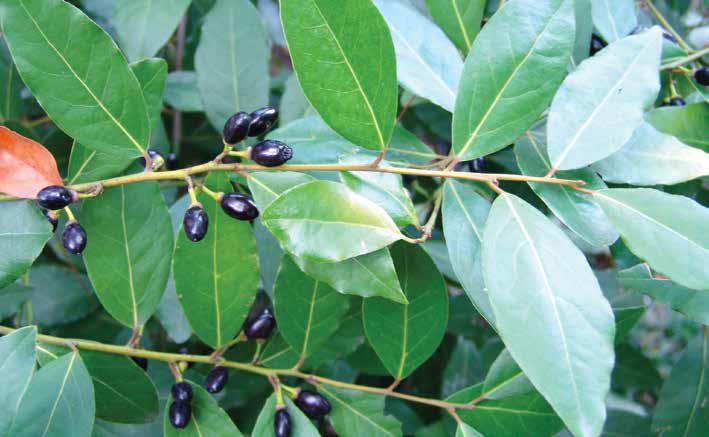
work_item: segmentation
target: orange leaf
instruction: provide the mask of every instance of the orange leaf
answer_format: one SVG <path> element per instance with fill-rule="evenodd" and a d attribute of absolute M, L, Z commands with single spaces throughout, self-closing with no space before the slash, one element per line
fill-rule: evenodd
<path fill-rule="evenodd" d="M 16 197 L 33 199 L 42 188 L 51 185 L 64 185 L 58 171 L 55 159 L 52 155 L 44 146 L 5 127 L 0 125 L 0 192 Z"/>

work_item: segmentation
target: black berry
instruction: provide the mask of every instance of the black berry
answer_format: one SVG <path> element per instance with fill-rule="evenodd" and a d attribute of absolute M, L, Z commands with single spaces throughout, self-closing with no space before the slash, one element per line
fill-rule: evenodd
<path fill-rule="evenodd" d="M 470 161 L 468 161 L 468 166 L 470 171 L 476 173 L 484 173 L 485 171 L 486 165 L 484 156 Z"/>
<path fill-rule="evenodd" d="M 185 401 L 174 401 L 170 407 L 169 411 L 169 415 L 170 421 L 173 427 L 178 429 L 182 429 L 186 427 L 190 421 L 191 415 L 191 407 L 189 402 Z"/>
<path fill-rule="evenodd" d="M 176 153 L 170 153 L 166 158 L 166 167 L 171 170 L 174 169 L 178 168 L 178 163 L 179 159 Z"/>
<path fill-rule="evenodd" d="M 42 209 L 43 214 L 44 214 L 47 219 L 52 225 L 52 232 L 56 232 L 56 231 L 58 224 L 58 219 L 56 215 L 51 211 L 46 209 Z"/>
<path fill-rule="evenodd" d="M 676 45 L 677 41 L 673 34 L 663 28 L 662 30 L 662 34 L 663 38 L 664 38 L 670 42 L 675 43 Z"/>
<path fill-rule="evenodd" d="M 244 329 L 245 336 L 250 339 L 267 339 L 272 332 L 276 324 L 273 314 L 266 308 L 262 313 L 246 322 Z"/>
<path fill-rule="evenodd" d="M 208 374 L 205 381 L 205 387 L 208 392 L 214 394 L 222 391 L 228 382 L 229 377 L 228 368 L 221 366 L 214 366 Z"/>
<path fill-rule="evenodd" d="M 151 169 L 156 170 L 160 168 L 165 164 L 165 160 L 162 154 L 155 150 L 151 149 L 147 149 L 147 152 L 151 160 Z M 141 157 L 140 160 L 142 166 L 145 167 L 146 165 L 146 161 L 144 157 Z"/>
<path fill-rule="evenodd" d="M 225 143 L 232 145 L 239 143 L 247 137 L 252 119 L 250 115 L 244 112 L 238 112 L 229 118 L 225 124 L 223 130 L 223 138 Z"/>
<path fill-rule="evenodd" d="M 171 389 L 171 393 L 173 400 L 178 401 L 184 401 L 188 402 L 192 400 L 193 394 L 192 387 L 188 382 L 184 381 L 174 383 Z"/>
<path fill-rule="evenodd" d="M 280 141 L 274 140 L 264 140 L 251 148 L 251 159 L 258 164 L 267 167 L 273 167 L 282 165 L 293 157 L 293 152 L 290 146 Z"/>
<path fill-rule="evenodd" d="M 87 236 L 85 231 L 81 225 L 75 221 L 68 221 L 64 229 L 62 235 L 62 241 L 63 245 L 69 253 L 76 254 L 82 253 L 86 246 L 87 242 Z"/>
<path fill-rule="evenodd" d="M 180 364 L 184 367 L 183 371 L 187 369 L 192 368 L 194 363 L 193 362 L 181 361 Z M 183 354 L 181 355 L 186 355 L 190 354 L 189 349 L 186 347 L 183 347 L 179 348 L 178 353 Z"/>
<path fill-rule="evenodd" d="M 598 36 L 594 34 L 593 34 L 591 38 L 590 46 L 590 50 L 589 52 L 591 56 L 595 55 L 597 53 L 601 50 L 606 46 L 606 43 Z"/>
<path fill-rule="evenodd" d="M 326 437 L 338 437 L 338 435 L 331 423 L 326 417 L 321 417 L 318 421 L 318 428 L 321 436 Z"/>
<path fill-rule="evenodd" d="M 701 85 L 705 86 L 709 86 L 709 68 L 707 67 L 703 67 L 698 69 L 694 72 L 694 77 L 697 82 Z"/>
<path fill-rule="evenodd" d="M 687 105 L 686 104 L 685 100 L 681 97 L 677 96 L 670 99 L 668 105 L 671 106 L 675 106 L 679 107 Z"/>
<path fill-rule="evenodd" d="M 146 358 L 140 357 L 131 357 L 132 360 L 140 367 L 145 371 L 147 371 L 148 367 L 148 361 Z"/>
<path fill-rule="evenodd" d="M 76 193 L 62 186 L 55 186 L 46 187 L 39 191 L 37 195 L 37 202 L 42 207 L 49 210 L 59 210 L 76 201 L 77 197 Z"/>
<path fill-rule="evenodd" d="M 307 390 L 300 390 L 293 402 L 302 410 L 304 414 L 312 419 L 317 419 L 328 414 L 331 410 L 331 406 L 328 400 L 323 396 L 315 392 Z"/>
<path fill-rule="evenodd" d="M 270 106 L 266 106 L 251 113 L 250 115 L 251 121 L 249 126 L 248 135 L 252 137 L 258 136 L 268 131 L 278 118 L 278 111 L 274 108 Z"/>
<path fill-rule="evenodd" d="M 290 437 L 292 425 L 291 424 L 291 418 L 285 407 L 281 407 L 276 411 L 274 419 L 274 429 L 275 437 Z"/>
<path fill-rule="evenodd" d="M 183 221 L 183 225 L 184 231 L 188 239 L 193 242 L 201 241 L 205 236 L 207 231 L 209 222 L 207 214 L 201 206 L 196 205 L 189 208 L 186 212 Z"/>
<path fill-rule="evenodd" d="M 234 218 L 240 220 L 253 220 L 259 216 L 259 212 L 253 200 L 248 196 L 237 193 L 228 193 L 223 195 L 220 202 L 221 206 L 225 213 Z"/>

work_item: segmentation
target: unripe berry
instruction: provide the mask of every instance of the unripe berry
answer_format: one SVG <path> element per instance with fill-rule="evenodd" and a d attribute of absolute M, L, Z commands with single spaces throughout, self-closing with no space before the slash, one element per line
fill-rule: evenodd
<path fill-rule="evenodd" d="M 76 254 L 82 253 L 86 246 L 87 242 L 87 236 L 85 231 L 81 225 L 75 221 L 70 221 L 65 226 L 62 235 L 62 241 L 63 245 L 69 253 Z"/>
<path fill-rule="evenodd" d="M 294 402 L 306 416 L 312 419 L 317 419 L 328 414 L 331 410 L 331 406 L 328 400 L 319 393 L 307 390 L 299 390 Z"/>
<path fill-rule="evenodd" d="M 173 400 L 178 401 L 184 401 L 188 402 L 192 400 L 193 394 L 192 387 L 188 382 L 184 381 L 174 383 L 171 389 L 171 393 Z"/>
<path fill-rule="evenodd" d="M 178 429 L 182 429 L 186 427 L 190 421 L 191 415 L 191 406 L 189 402 L 183 401 L 176 401 L 171 404 L 169 411 L 170 422 L 174 428 Z"/>
<path fill-rule="evenodd" d="M 221 366 L 216 366 L 211 369 L 206 378 L 205 383 L 205 387 L 208 392 L 214 394 L 222 391 L 228 382 L 229 377 L 228 368 Z"/>
<path fill-rule="evenodd" d="M 249 132 L 249 127 L 252 120 L 250 115 L 244 112 L 238 112 L 230 117 L 225 124 L 223 130 L 223 138 L 225 143 L 232 145 L 239 143 L 246 138 Z"/>
<path fill-rule="evenodd" d="M 248 196 L 237 193 L 228 193 L 223 195 L 220 201 L 221 206 L 225 213 L 234 218 L 240 220 L 248 221 L 256 219 L 259 215 L 259 212 L 253 200 Z"/>
<path fill-rule="evenodd" d="M 151 160 L 151 169 L 156 170 L 160 168 L 165 164 L 165 160 L 162 154 L 155 150 L 151 149 L 147 149 L 146 153 L 147 152 Z M 140 160 L 142 166 L 145 167 L 146 165 L 146 161 L 144 157 L 141 157 Z"/>
<path fill-rule="evenodd" d="M 291 424 L 291 418 L 285 407 L 279 407 L 275 413 L 274 422 L 274 431 L 275 437 L 290 437 L 292 425 Z"/>
<path fill-rule="evenodd" d="M 252 147 L 251 152 L 251 159 L 258 164 L 267 167 L 273 167 L 282 165 L 293 157 L 293 152 L 290 146 L 280 141 L 274 140 L 265 140 Z"/>
<path fill-rule="evenodd" d="M 251 119 L 248 132 L 248 136 L 253 137 L 261 135 L 268 131 L 278 118 L 278 111 L 270 105 L 252 112 L 250 115 Z"/>
<path fill-rule="evenodd" d="M 78 198 L 76 193 L 62 186 L 55 185 L 46 187 L 39 191 L 37 195 L 37 202 L 42 207 L 49 210 L 59 210 L 76 201 Z"/>
<path fill-rule="evenodd" d="M 207 233 L 209 220 L 208 219 L 208 215 L 200 205 L 196 205 L 189 208 L 186 212 L 183 221 L 183 225 L 184 231 L 188 239 L 193 242 L 201 241 Z"/>
<path fill-rule="evenodd" d="M 266 339 L 269 337 L 276 325 L 275 319 L 272 313 L 266 307 L 262 313 L 246 322 L 244 329 L 244 335 L 249 339 Z"/>

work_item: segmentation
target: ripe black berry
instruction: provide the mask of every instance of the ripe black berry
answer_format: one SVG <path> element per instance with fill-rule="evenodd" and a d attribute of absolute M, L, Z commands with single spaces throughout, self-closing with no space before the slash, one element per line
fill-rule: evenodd
<path fill-rule="evenodd" d="M 670 99 L 668 105 L 671 106 L 675 106 L 679 107 L 687 105 L 686 104 L 685 100 L 681 97 L 677 96 Z"/>
<path fill-rule="evenodd" d="M 52 225 L 52 232 L 56 232 L 56 231 L 58 224 L 58 219 L 56 215 L 51 211 L 46 209 L 42 209 L 43 214 L 44 214 L 47 219 Z"/>
<path fill-rule="evenodd" d="M 174 169 L 178 168 L 178 162 L 179 160 L 177 154 L 173 153 L 170 153 L 166 158 L 166 167 L 171 170 Z"/>
<path fill-rule="evenodd" d="M 165 160 L 162 154 L 155 150 L 151 149 L 147 149 L 147 152 L 151 160 L 151 169 L 156 170 L 160 168 L 165 164 Z M 146 161 L 144 157 L 141 157 L 140 160 L 142 166 L 145 167 L 146 165 Z"/>
<path fill-rule="evenodd" d="M 239 143 L 247 137 L 252 119 L 250 115 L 244 112 L 238 112 L 229 118 L 225 124 L 223 130 L 223 138 L 225 143 L 232 145 Z"/>
<path fill-rule="evenodd" d="M 251 148 L 251 159 L 258 164 L 267 167 L 273 167 L 282 165 L 293 157 L 293 152 L 290 146 L 280 141 L 274 140 L 264 140 Z"/>
<path fill-rule="evenodd" d="M 289 414 L 284 407 L 279 407 L 275 413 L 274 422 L 274 429 L 275 437 L 291 437 L 291 418 Z"/>
<path fill-rule="evenodd" d="M 594 55 L 601 50 L 606 46 L 606 44 L 601 38 L 594 34 L 593 34 L 591 38 L 590 49 L 590 55 L 592 56 Z"/>
<path fill-rule="evenodd" d="M 321 417 L 318 421 L 318 428 L 321 436 L 326 437 L 338 437 L 338 435 L 331 423 L 326 417 Z"/>
<path fill-rule="evenodd" d="M 191 406 L 189 402 L 185 401 L 174 401 L 170 407 L 169 411 L 169 415 L 170 421 L 173 427 L 178 429 L 182 429 L 186 427 L 190 421 L 191 415 Z"/>
<path fill-rule="evenodd" d="M 698 69 L 694 72 L 694 77 L 697 82 L 701 85 L 705 86 L 709 86 L 709 68 L 707 67 L 703 67 Z"/>
<path fill-rule="evenodd" d="M 62 241 L 63 245 L 69 253 L 76 254 L 82 253 L 86 246 L 87 242 L 87 236 L 85 231 L 81 225 L 75 221 L 68 221 L 64 229 L 62 235 Z"/>
<path fill-rule="evenodd" d="M 189 208 L 184 215 L 183 224 L 184 231 L 188 239 L 193 242 L 201 241 L 205 236 L 207 231 L 209 222 L 207 214 L 201 206 L 196 205 Z"/>
<path fill-rule="evenodd" d="M 278 117 L 278 111 L 274 108 L 270 106 L 266 106 L 251 113 L 250 115 L 251 121 L 249 126 L 248 135 L 249 136 L 253 137 L 261 135 L 267 131 L 274 124 Z"/>
<path fill-rule="evenodd" d="M 323 396 L 315 392 L 307 390 L 300 390 L 294 401 L 294 402 L 304 414 L 312 419 L 316 419 L 326 415 L 331 411 L 331 406 L 328 400 Z"/>
<path fill-rule="evenodd" d="M 55 186 L 46 187 L 39 191 L 37 195 L 37 201 L 40 206 L 46 209 L 53 210 L 59 210 L 69 205 L 77 200 L 77 194 L 74 192 L 62 186 Z"/>
<path fill-rule="evenodd" d="M 244 329 L 244 335 L 250 339 L 267 339 L 272 332 L 276 324 L 273 314 L 266 308 L 262 313 L 246 322 Z"/>
<path fill-rule="evenodd" d="M 192 387 L 188 382 L 184 381 L 174 383 L 171 389 L 171 393 L 173 400 L 178 401 L 184 401 L 188 402 L 192 400 L 193 394 Z"/>
<path fill-rule="evenodd" d="M 468 166 L 470 171 L 476 173 L 484 173 L 485 171 L 486 165 L 484 156 L 470 161 L 468 161 Z"/>
<path fill-rule="evenodd" d="M 134 356 L 130 358 L 140 367 L 145 371 L 147 371 L 148 367 L 148 361 L 146 358 L 140 357 L 134 357 Z"/>
<path fill-rule="evenodd" d="M 208 392 L 214 394 L 219 392 L 223 390 L 226 385 L 228 381 L 229 377 L 228 368 L 221 366 L 214 366 L 208 374 L 205 381 L 205 387 Z"/>
<path fill-rule="evenodd" d="M 259 216 L 259 212 L 253 200 L 248 196 L 237 193 L 227 193 L 222 196 L 220 203 L 225 213 L 234 218 L 240 220 L 253 220 Z"/>

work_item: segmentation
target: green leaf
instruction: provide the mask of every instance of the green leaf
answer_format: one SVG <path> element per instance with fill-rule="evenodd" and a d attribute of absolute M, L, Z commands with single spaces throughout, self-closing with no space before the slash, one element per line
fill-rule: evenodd
<path fill-rule="evenodd" d="M 174 31 L 190 4 L 191 0 L 116 0 L 115 9 L 112 21 L 119 42 L 127 58 L 132 61 L 154 56 L 168 40 Z"/>
<path fill-rule="evenodd" d="M 456 437 L 484 437 L 480 433 L 470 426 L 464 423 L 460 423 L 456 431 Z"/>
<path fill-rule="evenodd" d="M 281 334 L 289 345 L 303 358 L 308 357 L 337 330 L 341 320 L 347 312 L 349 307 L 349 300 L 337 292 L 326 284 L 306 276 L 289 257 L 284 257 L 276 281 L 274 291 L 274 307 L 276 319 Z"/>
<path fill-rule="evenodd" d="M 482 261 L 480 253 L 483 230 L 490 210 L 490 203 L 476 192 L 471 185 L 464 184 L 450 179 L 444 183 L 444 196 L 442 209 L 444 234 L 447 238 L 446 244 L 451 263 L 456 276 L 473 304 L 483 317 L 494 326 L 494 318 L 485 286 L 482 271 Z"/>
<path fill-rule="evenodd" d="M 709 127 L 709 105 L 702 103 L 698 103 L 680 107 L 666 107 L 658 108 L 648 113 L 647 118 L 648 122 L 661 132 L 677 137 L 683 143 L 703 150 L 709 153 L 709 140 L 707 140 L 706 132 Z"/>
<path fill-rule="evenodd" d="M 373 1 L 388 24 L 392 37 L 395 50 L 398 80 L 406 88 L 415 94 L 429 100 L 450 112 L 454 110 L 458 86 L 463 68 L 463 63 L 456 48 L 438 27 L 411 7 L 400 2 L 383 0 Z"/>
<path fill-rule="evenodd" d="M 4 38 L 0 38 L 0 103 L 0 123 L 4 123 L 9 120 L 19 120 L 24 112 L 24 104 L 21 97 L 22 84 L 9 51 L 5 42 Z"/>
<path fill-rule="evenodd" d="M 605 419 L 605 398 L 608 393 L 613 362 L 613 340 L 615 329 L 612 311 L 583 255 L 562 231 L 537 210 L 513 194 L 502 194 L 494 202 L 483 237 L 483 271 L 499 334 L 513 357 L 540 393 L 546 398 L 573 433 L 579 435 L 596 435 L 600 433 Z"/>
<path fill-rule="evenodd" d="M 433 19 L 464 54 L 469 52 L 482 24 L 482 20 L 486 2 L 485 0 L 426 0 L 426 4 Z"/>
<path fill-rule="evenodd" d="M 37 331 L 36 327 L 30 326 L 18 330 L 10 334 L 0 338 L 0 371 L 6 380 L 0 393 L 0 435 L 4 437 L 8 436 L 8 432 L 18 412 L 18 408 L 22 397 L 33 375 L 35 364 L 35 346 Z"/>
<path fill-rule="evenodd" d="M 109 189 L 96 198 L 85 201 L 82 211 L 81 219 L 89 239 L 83 256 L 89 276 L 99 299 L 106 310 L 117 320 L 129 327 L 137 327 L 145 323 L 153 313 L 165 289 L 170 267 L 170 253 L 173 243 L 169 214 L 157 182 L 146 182 L 140 184 L 124 185 Z"/>
<path fill-rule="evenodd" d="M 189 71 L 173 71 L 167 77 L 164 98 L 165 102 L 174 108 L 184 112 L 203 112 L 204 108 L 197 85 L 197 77 L 195 72 Z"/>
<path fill-rule="evenodd" d="M 284 92 L 280 104 L 280 112 L 279 119 L 281 126 L 286 125 L 292 121 L 306 117 L 313 114 L 314 110 L 307 99 L 302 90 L 295 74 L 292 74 L 285 83 Z"/>
<path fill-rule="evenodd" d="M 185 436 L 194 437 L 206 436 L 241 437 L 242 433 L 236 427 L 226 412 L 220 408 L 216 400 L 203 388 L 199 385 L 189 381 L 193 391 L 193 398 L 191 402 L 192 413 L 191 418 L 186 428 L 179 430 L 174 428 L 171 424 L 169 418 L 169 409 L 173 402 L 172 397 L 169 398 L 165 407 L 164 422 L 163 428 L 165 437 Z"/>
<path fill-rule="evenodd" d="M 605 159 L 596 163 L 592 166 L 607 182 L 624 183 L 636 185 L 669 185 L 683 182 L 704 176 L 709 175 L 709 154 L 695 148 L 684 145 L 674 137 L 661 133 L 648 123 L 643 123 L 635 132 L 629 142 L 617 152 Z"/>
<path fill-rule="evenodd" d="M 611 44 L 601 52 L 585 61 L 571 74 L 567 77 L 552 102 L 548 122 L 548 150 L 553 168 L 564 170 L 583 167 L 610 155 L 622 147 L 630 138 L 635 130 L 642 122 L 645 109 L 651 106 L 659 92 L 659 69 L 662 40 L 661 30 L 656 27 L 641 34 L 628 37 Z"/>
<path fill-rule="evenodd" d="M 651 421 L 649 417 L 644 417 L 628 412 L 620 410 L 609 410 L 607 420 L 601 437 L 651 437 L 655 435 L 650 432 Z"/>
<path fill-rule="evenodd" d="M 603 211 L 593 197 L 569 187 L 561 185 L 536 183 L 529 183 L 531 188 L 563 223 L 587 242 L 594 247 L 609 245 L 618 239 L 618 233 L 605 215 Z M 514 150 L 518 165 L 522 173 L 529 176 L 544 176 L 550 171 L 552 167 L 547 154 L 543 139 L 536 138 L 534 133 L 530 132 L 517 142 Z M 573 180 L 582 180 L 586 182 L 585 188 L 595 190 L 608 188 L 596 173 L 589 169 L 556 172 L 556 177 Z"/>
<path fill-rule="evenodd" d="M 513 396 L 526 394 L 534 391 L 534 387 L 514 360 L 507 349 L 503 349 L 492 364 L 483 382 L 483 391 L 485 399 L 502 399 Z"/>
<path fill-rule="evenodd" d="M 589 52 L 592 34 L 594 27 L 592 19 L 592 0 L 574 0 L 576 35 L 576 40 L 573 51 L 573 61 L 576 65 L 590 56 Z"/>
<path fill-rule="evenodd" d="M 97 150 L 115 153 L 127 158 L 140 156 L 145 153 L 150 135 L 146 106 L 139 84 L 124 58 L 111 38 L 77 8 L 61 0 L 23 0 L 19 1 L 3 1 L 3 29 L 18 70 L 23 80 L 51 118 L 60 128 L 79 142 Z"/>
<path fill-rule="evenodd" d="M 0 253 L 11 254 L 13 256 L 0 256 L 0 289 L 12 283 L 22 275 L 32 264 L 39 255 L 47 242 L 52 236 L 50 224 L 36 206 L 29 201 L 15 201 L 11 202 L 4 202 L 0 207 Z"/>
<path fill-rule="evenodd" d="M 635 30 L 638 24 L 634 0 L 592 0 L 592 16 L 594 25 L 606 42 L 611 43 L 626 36 Z"/>
<path fill-rule="evenodd" d="M 284 397 L 286 408 L 291 418 L 291 435 L 301 437 L 319 437 L 320 435 L 317 429 L 305 415 L 294 405 L 290 399 Z M 260 412 L 252 433 L 253 437 L 275 437 L 274 426 L 274 420 L 276 409 L 276 395 L 274 394 L 268 398 Z"/>
<path fill-rule="evenodd" d="M 403 237 L 393 221 L 380 207 L 350 190 L 344 185 L 326 181 L 312 181 L 298 186 L 288 191 L 268 206 L 262 214 L 262 222 L 282 244 L 286 250 L 299 257 L 314 261 L 335 262 L 376 251 Z"/>
<path fill-rule="evenodd" d="M 340 180 L 354 192 L 379 205 L 394 221 L 399 226 L 418 225 L 419 221 L 415 208 L 408 193 L 404 188 L 401 175 L 388 173 L 346 171 L 340 173 Z M 340 157 L 340 163 L 350 165 L 364 165 L 372 162 L 371 157 L 359 154 Z M 386 166 L 390 164 L 382 159 L 380 165 Z"/>
<path fill-rule="evenodd" d="M 651 189 L 610 189 L 597 192 L 594 196 L 618 230 L 632 252 L 646 261 L 655 270 L 684 286 L 694 289 L 709 290 L 709 271 L 706 267 L 709 263 L 709 234 L 706 229 L 709 218 L 709 209 L 685 197 L 665 193 Z"/>
<path fill-rule="evenodd" d="M 618 273 L 618 279 L 624 287 L 647 295 L 667 305 L 691 319 L 702 324 L 709 324 L 709 294 L 705 291 L 689 289 L 666 279 L 654 277 L 646 264 L 641 264 Z"/>
<path fill-rule="evenodd" d="M 367 149 L 382 150 L 386 148 L 391 138 L 396 116 L 398 91 L 396 80 L 396 63 L 393 43 L 386 23 L 370 0 L 352 0 L 345 4 L 337 0 L 291 0 L 281 5 L 281 17 L 294 69 L 305 95 L 327 124 L 348 140 Z"/>
<path fill-rule="evenodd" d="M 662 379 L 658 371 L 655 369 L 653 361 L 646 357 L 641 350 L 629 345 L 628 343 L 619 344 L 616 350 L 616 362 L 612 376 L 612 388 L 614 392 L 634 394 L 640 391 L 644 391 L 655 394 L 659 392 Z"/>
<path fill-rule="evenodd" d="M 404 304 L 408 302 L 401 288 L 389 250 L 385 248 L 374 252 L 335 263 L 331 263 L 311 261 L 300 258 L 294 258 L 300 269 L 310 276 L 331 286 L 340 293 L 368 297 L 380 297 Z"/>
<path fill-rule="evenodd" d="M 453 121 L 453 146 L 458 160 L 467 160 L 486 155 L 501 149 L 511 143 L 535 122 L 540 113 L 545 109 L 565 75 L 575 37 L 573 21 L 574 12 L 572 0 L 510 0 L 485 26 L 476 39 L 466 61 L 459 89 Z M 500 45 L 500 35 L 508 35 L 510 40 Z"/>
<path fill-rule="evenodd" d="M 709 337 L 705 327 L 701 333 L 689 343 L 677 364 L 673 366 L 671 374 L 663 385 L 653 417 L 652 427 L 654 432 L 658 432 L 664 437 L 703 435 L 709 430 L 709 412 L 705 407 L 705 401 L 709 393 Z"/>
<path fill-rule="evenodd" d="M 23 397 L 9 434 L 15 437 L 33 437 L 41 435 L 74 436 L 89 436 L 93 427 L 95 411 L 94 392 L 90 376 L 78 353 L 72 352 L 47 364 L 32 378 Z"/>
<path fill-rule="evenodd" d="M 31 287 L 23 285 L 18 281 L 5 287 L 0 290 L 0 319 L 5 319 L 15 314 L 20 310 L 20 306 L 30 298 L 32 289 Z"/>
<path fill-rule="evenodd" d="M 400 380 L 408 376 L 434 353 L 442 339 L 447 325 L 448 311 L 448 293 L 442 277 L 430 257 L 420 247 L 400 242 L 390 247 L 402 289 L 409 303 L 404 305 L 381 298 L 369 298 L 364 301 L 362 312 L 366 336 L 379 357 L 391 375 Z"/>
<path fill-rule="evenodd" d="M 329 417 L 335 430 L 342 434 L 347 433 L 348 437 L 385 436 L 402 436 L 401 425 L 395 418 L 384 413 L 385 397 L 378 395 L 321 385 L 318 389 L 331 402 L 332 410 Z"/>
<path fill-rule="evenodd" d="M 294 187 L 315 180 L 312 176 L 303 173 L 291 172 L 252 172 L 247 180 L 248 186 L 259 209 L 263 211 L 284 192 Z"/>
<path fill-rule="evenodd" d="M 163 97 L 168 71 L 168 66 L 166 60 L 159 58 L 147 58 L 130 64 L 131 69 L 139 82 L 146 102 L 146 107 L 148 115 L 150 130 L 153 131 L 160 120 L 163 103 Z"/>
<path fill-rule="evenodd" d="M 618 281 L 616 276 L 617 274 L 617 269 L 606 269 L 604 270 L 596 270 L 594 272 L 602 288 L 604 295 L 611 305 L 614 313 L 614 318 L 616 323 L 615 342 L 616 345 L 620 344 L 636 324 L 642 317 L 646 310 L 646 306 L 643 298 L 640 294 L 624 289 Z"/>
<path fill-rule="evenodd" d="M 249 0 L 218 0 L 207 15 L 203 23 L 201 38 L 195 56 L 195 67 L 197 78 L 197 85 L 209 120 L 214 127 L 221 131 L 224 124 L 231 115 L 240 111 L 249 112 L 268 104 L 269 84 L 268 62 L 270 54 L 266 31 L 255 7 Z"/>
<path fill-rule="evenodd" d="M 173 259 L 173 277 L 178 296 L 185 313 L 196 335 L 206 343 L 215 348 L 223 346 L 236 336 L 250 309 L 257 292 L 259 280 L 258 261 L 255 241 L 252 228 L 248 222 L 238 221 L 225 214 L 217 202 L 204 193 L 199 193 L 198 198 L 209 217 L 208 231 L 204 240 L 196 243 L 189 241 L 181 228 L 178 236 Z M 228 192 L 232 190 L 227 176 L 221 172 L 213 172 L 207 177 L 206 185 L 215 192 Z"/>
<path fill-rule="evenodd" d="M 87 316 L 97 306 L 88 280 L 85 275 L 60 266 L 56 264 L 41 264 L 33 267 L 30 271 L 30 284 L 32 288 L 28 296 L 32 303 L 32 314 L 37 323 L 41 326 L 50 326 L 67 323 L 79 320 Z"/>
<path fill-rule="evenodd" d="M 482 360 L 474 342 L 468 340 L 463 337 L 458 337 L 449 359 L 443 372 L 443 378 L 441 386 L 441 396 L 445 398 L 462 389 L 481 381 L 483 376 Z"/>

